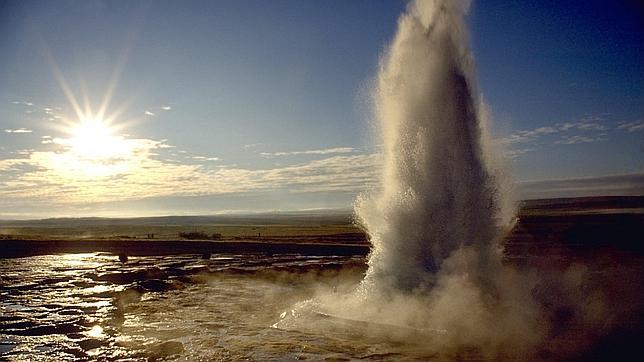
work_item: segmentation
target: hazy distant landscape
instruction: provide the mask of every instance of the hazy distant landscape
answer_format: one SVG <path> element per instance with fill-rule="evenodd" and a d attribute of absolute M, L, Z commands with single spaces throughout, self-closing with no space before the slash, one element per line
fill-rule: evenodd
<path fill-rule="evenodd" d="M 261 239 L 269 241 L 273 238 L 286 238 L 290 236 L 310 237 L 322 237 L 326 235 L 333 235 L 358 232 L 349 211 L 334 213 L 298 213 L 216 216 L 176 216 L 145 218 L 119 218 L 55 219 L 16 221 L 0 221 L 0 234 L 5 238 L 13 237 L 80 238 L 146 239 L 150 233 L 154 239 L 165 240 L 174 240 L 180 238 L 179 233 L 199 232 L 207 235 L 206 239 L 211 239 L 212 234 L 221 234 L 221 239 Z"/>
<path fill-rule="evenodd" d="M 367 234 L 357 225 L 353 215 L 345 210 L 328 211 L 206 216 L 179 216 L 132 218 L 60 218 L 56 219 L 0 221 L 0 257 L 10 257 L 69 252 L 107 252 L 140 255 L 158 255 L 211 252 L 276 252 L 367 255 L 370 246 Z M 644 248 L 640 238 L 644 233 L 644 197 L 598 197 L 530 200 L 520 203 L 516 224 L 505 237 L 502 245 L 507 255 L 546 252 L 547 248 L 568 247 L 576 253 L 593 253 L 585 248 L 612 248 L 625 251 L 642 252 Z M 327 247 L 321 248 L 324 243 L 337 249 Z M 308 245 L 306 249 L 296 245 Z"/>
<path fill-rule="evenodd" d="M 213 234 L 217 240 L 236 240 L 272 242 L 357 243 L 368 243 L 367 236 L 359 226 L 350 210 L 321 210 L 313 212 L 294 212 L 204 216 L 176 216 L 129 218 L 59 218 L 32 220 L 0 220 L 0 240 L 73 240 L 77 239 L 134 240 L 182 240 L 181 233 L 202 233 L 204 237 L 195 239 L 212 239 Z M 519 228 L 538 228 L 540 223 L 555 220 L 560 224 L 578 229 L 586 227 L 603 229 L 608 226 L 607 234 L 617 230 L 630 235 L 629 229 L 620 229 L 618 219 L 624 217 L 638 222 L 644 210 L 644 196 L 613 197 L 597 197 L 527 200 L 520 203 L 517 215 Z M 562 228 L 543 230 L 556 234 L 561 234 Z"/>

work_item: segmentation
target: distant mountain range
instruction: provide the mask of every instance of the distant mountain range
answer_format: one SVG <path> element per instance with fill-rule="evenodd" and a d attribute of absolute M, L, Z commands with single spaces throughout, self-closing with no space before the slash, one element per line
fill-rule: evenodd
<path fill-rule="evenodd" d="M 171 216 L 128 218 L 107 218 L 97 217 L 75 218 L 52 218 L 33 220 L 0 220 L 0 227 L 77 227 L 131 225 L 146 226 L 172 225 L 183 226 L 220 224 L 231 225 L 289 225 L 312 224 L 328 225 L 333 224 L 345 224 L 353 222 L 353 213 L 351 209 L 327 209 L 325 210 L 315 210 L 284 212 L 275 212 L 248 214 L 234 214 L 195 216 Z M 561 211 L 644 209 L 644 196 L 607 196 L 605 197 L 590 197 L 526 200 L 520 202 L 520 213 L 536 210 Z"/>
<path fill-rule="evenodd" d="M 521 201 L 520 206 L 521 211 L 536 210 L 558 210 L 562 211 L 603 210 L 632 209 L 644 209 L 644 195 L 642 196 L 607 196 L 585 197 L 546 199 L 538 199 Z"/>
<path fill-rule="evenodd" d="M 353 215 L 351 209 L 332 209 L 328 210 L 315 210 L 284 212 L 276 212 L 249 214 L 200 215 L 192 216 L 170 216 L 127 218 L 86 217 L 80 218 L 52 218 L 32 220 L 0 220 L 0 227 L 73 227 L 129 225 L 146 226 L 172 225 L 183 226 L 220 224 L 231 225 L 279 225 L 318 224 L 323 225 L 352 223 Z"/>

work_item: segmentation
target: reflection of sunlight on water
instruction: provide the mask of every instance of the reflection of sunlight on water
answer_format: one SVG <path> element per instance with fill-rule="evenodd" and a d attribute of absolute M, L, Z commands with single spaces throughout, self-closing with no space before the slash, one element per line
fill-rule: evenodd
<path fill-rule="evenodd" d="M 85 264 L 85 263 L 96 254 L 92 253 L 84 253 L 82 254 L 66 254 L 62 255 L 61 262 L 66 265 L 71 266 L 76 266 Z"/>
<path fill-rule="evenodd" d="M 95 253 L 80 253 L 78 254 L 65 254 L 61 256 L 60 262 L 62 263 L 61 267 L 68 267 L 72 268 L 81 266 L 87 268 L 93 268 L 98 267 L 108 258 L 104 256 L 99 256 Z"/>
<path fill-rule="evenodd" d="M 78 359 L 93 360 L 143 359 L 150 356 L 156 359 L 173 359 L 181 356 L 187 360 L 239 360 L 251 357 L 257 360 L 272 360 L 294 359 L 298 356 L 332 357 L 342 355 L 325 349 L 326 338 L 316 336 L 312 343 L 307 334 L 270 328 L 280 314 L 300 298 L 309 297 L 309 289 L 276 279 L 242 277 L 227 273 L 195 277 L 196 283 L 176 281 L 168 276 L 168 284 L 180 287 L 162 292 L 144 289 L 142 285 L 150 278 L 156 278 L 161 267 L 168 274 L 190 274 L 192 267 L 210 264 L 210 268 L 236 268 L 248 265 L 256 269 L 254 256 L 216 256 L 205 262 L 198 256 L 166 256 L 162 258 L 140 258 L 136 263 L 120 264 L 116 255 L 94 253 L 90 254 L 60 254 L 9 260 L 0 264 L 1 281 L 18 292 L 12 293 L 0 289 L 0 317 L 7 315 L 20 321 L 20 328 L 10 332 L 22 335 L 7 337 L 0 333 L 0 352 L 20 360 L 54 361 Z M 270 261 L 284 266 L 301 265 L 307 261 L 295 257 Z M 307 352 L 317 348 L 318 352 Z"/>
<path fill-rule="evenodd" d="M 103 329 L 101 326 L 97 325 L 95 325 L 87 332 L 87 336 L 97 338 L 103 337 L 105 336 L 103 333 Z"/>
<path fill-rule="evenodd" d="M 82 302 L 78 304 L 78 306 L 85 307 L 95 307 L 98 309 L 108 307 L 112 306 L 111 305 L 111 301 L 109 300 L 98 300 L 100 301 L 90 302 Z"/>
<path fill-rule="evenodd" d="M 119 286 L 113 287 L 115 286 L 102 285 L 98 285 L 96 286 L 83 289 L 82 288 L 82 293 L 85 294 L 92 294 L 103 293 L 113 291 L 119 291 L 124 289 L 124 287 L 123 286 Z"/>

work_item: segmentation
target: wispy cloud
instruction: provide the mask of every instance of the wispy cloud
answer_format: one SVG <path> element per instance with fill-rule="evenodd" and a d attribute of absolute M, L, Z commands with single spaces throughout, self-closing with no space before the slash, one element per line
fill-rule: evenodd
<path fill-rule="evenodd" d="M 604 119 L 601 117 L 590 117 L 588 118 L 573 122 L 560 123 L 550 126 L 543 126 L 528 130 L 520 130 L 506 137 L 500 138 L 498 141 L 503 144 L 508 145 L 512 145 L 522 143 L 528 143 L 537 141 L 544 136 L 573 131 L 574 130 L 585 132 L 600 131 L 605 131 L 609 130 L 609 127 L 601 123 Z"/>
<path fill-rule="evenodd" d="M 325 158 L 291 165 L 261 169 L 241 168 L 235 165 L 211 165 L 207 163 L 189 164 L 176 162 L 160 153 L 166 147 L 164 142 L 145 139 L 121 139 L 127 143 L 128 154 L 101 161 L 93 160 L 65 151 L 65 142 L 53 142 L 54 151 L 29 151 L 17 157 L 0 161 L 0 204 L 12 203 L 72 204 L 83 204 L 89 202 L 114 202 L 157 197 L 213 195 L 281 190 L 285 192 L 308 192 L 331 191 L 358 192 L 374 184 L 377 174 L 377 154 L 330 155 L 334 153 L 350 153 L 353 149 L 317 150 L 313 153 L 330 156 Z M 191 156 L 193 160 L 210 161 L 219 161 L 219 157 Z"/>
<path fill-rule="evenodd" d="M 604 131 L 609 129 L 607 126 L 601 123 L 604 119 L 601 117 L 593 117 L 574 122 L 563 123 L 557 124 L 557 128 L 562 131 L 572 130 L 591 131 Z"/>
<path fill-rule="evenodd" d="M 5 129 L 4 131 L 7 133 L 21 134 L 22 133 L 32 133 L 33 131 L 34 130 L 23 128 L 20 128 L 16 129 Z"/>
<path fill-rule="evenodd" d="M 219 157 L 215 157 L 197 156 L 193 156 L 190 158 L 198 160 L 211 161 L 219 161 L 220 159 Z"/>
<path fill-rule="evenodd" d="M 128 147 L 133 151 L 127 156 L 96 164 L 90 164 L 60 150 L 48 151 L 26 150 L 13 158 L 0 160 L 0 205 L 81 205 L 91 202 L 115 202 L 167 197 L 245 194 L 252 192 L 349 192 L 356 193 L 377 185 L 381 154 L 361 154 L 352 149 L 339 152 L 314 153 L 328 156 L 321 159 L 278 167 L 252 169 L 230 165 L 216 165 L 203 162 L 192 164 L 181 163 L 156 154 L 167 148 L 165 142 L 146 139 L 127 139 Z M 521 198 L 540 198 L 570 196 L 644 194 L 644 174 L 634 174 L 573 179 L 528 181 L 517 183 Z M 109 168 L 110 172 L 87 175 L 87 167 Z M 192 156 L 193 160 L 218 161 L 218 157 Z M 533 151 L 532 147 L 512 151 L 518 155 Z M 64 147 L 56 142 L 52 147 Z"/>
<path fill-rule="evenodd" d="M 618 123 L 618 127 L 606 125 L 604 115 L 600 116 L 594 116 L 571 122 L 559 123 L 548 126 L 541 126 L 533 129 L 517 131 L 505 137 L 497 139 L 499 143 L 507 146 L 506 156 L 510 158 L 516 158 L 528 152 L 533 151 L 548 144 L 569 145 L 596 142 L 607 141 L 610 136 L 610 132 L 617 130 L 625 130 L 629 132 L 644 130 L 644 121 L 626 122 Z"/>
<path fill-rule="evenodd" d="M 255 148 L 263 144 L 261 143 L 253 143 L 251 144 L 246 144 L 241 147 L 244 149 L 248 149 Z"/>
<path fill-rule="evenodd" d="M 499 142 L 508 145 L 523 143 L 533 142 L 544 136 L 576 130 L 585 132 L 594 131 L 606 131 L 610 128 L 603 123 L 605 118 L 601 117 L 589 117 L 574 122 L 558 123 L 552 126 L 543 126 L 528 130 L 523 130 L 517 131 L 506 137 L 500 138 Z"/>
<path fill-rule="evenodd" d="M 629 122 L 622 122 L 618 123 L 617 129 L 622 130 L 624 130 L 630 133 L 631 132 L 635 132 L 644 130 L 644 120 L 637 120 L 639 121 Z"/>
<path fill-rule="evenodd" d="M 146 110 L 144 113 L 145 115 L 150 116 L 155 116 L 155 113 L 154 113 L 150 111 Z"/>
<path fill-rule="evenodd" d="M 506 150 L 505 153 L 506 157 L 511 158 L 516 158 L 526 153 L 535 151 L 537 149 L 533 148 L 525 148 L 523 149 L 514 149 Z"/>
<path fill-rule="evenodd" d="M 27 101 L 13 101 L 10 103 L 17 105 L 22 105 L 30 107 L 34 106 L 34 103 Z"/>
<path fill-rule="evenodd" d="M 349 147 L 340 147 L 338 148 L 319 149 L 313 150 L 290 151 L 286 152 L 261 152 L 260 155 L 264 157 L 278 157 L 282 156 L 303 155 L 324 155 L 333 154 L 352 153 L 356 151 L 356 149 Z"/>
<path fill-rule="evenodd" d="M 165 111 L 169 111 L 172 110 L 172 107 L 168 105 L 169 106 L 162 106 L 161 109 Z"/>
<path fill-rule="evenodd" d="M 545 135 L 559 132 L 559 130 L 555 128 L 551 127 L 540 127 L 532 130 L 521 130 L 514 133 L 509 136 L 500 139 L 499 141 L 503 144 L 509 145 L 519 143 L 524 143 L 534 141 L 541 136 Z"/>
<path fill-rule="evenodd" d="M 560 140 L 555 141 L 555 144 L 563 144 L 568 145 L 573 144 L 588 143 L 606 141 L 606 134 L 601 134 L 595 137 L 580 135 L 566 136 L 562 136 Z"/>

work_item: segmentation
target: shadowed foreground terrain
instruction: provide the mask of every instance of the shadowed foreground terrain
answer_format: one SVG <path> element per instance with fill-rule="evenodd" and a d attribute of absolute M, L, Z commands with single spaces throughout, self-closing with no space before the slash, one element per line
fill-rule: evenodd
<path fill-rule="evenodd" d="M 0 258 L 0 360 L 41 360 L 126 359 L 137 360 L 178 359 L 253 360 L 282 359 L 380 360 L 477 359 L 485 357 L 476 346 L 464 345 L 455 350 L 436 351 L 424 349 L 426 339 L 438 336 L 386 336 L 373 332 L 379 325 L 348 323 L 332 320 L 314 320 L 307 330 L 288 330 L 271 327 L 297 303 L 324 291 L 331 293 L 350 291 L 363 278 L 369 245 L 364 234 L 351 223 L 350 215 L 274 215 L 270 216 L 124 219 L 62 219 L 1 222 Z M 643 334 L 644 314 L 643 271 L 644 197 L 610 198 L 524 201 L 514 229 L 504 241 L 504 263 L 533 277 L 532 296 L 538 308 L 540 341 L 528 360 L 608 360 L 639 355 L 638 342 Z M 206 235 L 221 234 L 221 240 L 179 240 L 178 232 L 198 232 Z M 126 263 L 119 262 L 118 253 L 129 255 Z M 503 349 L 496 358 L 503 359 Z"/>

